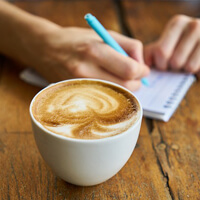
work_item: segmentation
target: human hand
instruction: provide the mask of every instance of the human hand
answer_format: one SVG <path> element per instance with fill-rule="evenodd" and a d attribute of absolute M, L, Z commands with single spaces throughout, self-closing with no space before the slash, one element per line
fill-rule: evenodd
<path fill-rule="evenodd" d="M 136 89 L 140 86 L 142 77 L 148 74 L 149 68 L 144 64 L 143 57 L 143 49 L 142 45 L 139 41 L 128 38 L 112 31 L 110 33 L 124 49 L 128 53 L 130 57 L 122 55 L 103 42 L 101 38 L 91 29 L 75 28 L 65 28 L 58 25 L 38 16 L 35 16 L 20 9 L 4 1 L 0 1 L 0 39 L 0 53 L 4 54 L 23 63 L 27 66 L 34 68 L 45 78 L 49 81 L 52 82 L 63 80 L 70 78 L 80 78 L 78 77 L 104 79 L 118 83 L 132 90 Z"/>
<path fill-rule="evenodd" d="M 186 71 L 190 73 L 196 73 L 200 78 L 200 19 L 190 17 L 183 15 L 177 15 L 170 20 L 166 26 L 160 38 L 156 41 L 145 46 L 144 55 L 145 59 L 145 63 L 150 66 L 154 64 L 157 69 L 164 70 L 171 68 L 173 70 L 182 70 Z"/>
<path fill-rule="evenodd" d="M 24 63 L 28 63 L 40 73 L 44 77 L 51 82 L 62 80 L 69 78 L 95 78 L 107 80 L 117 83 L 126 87 L 131 90 L 137 90 L 141 84 L 141 78 L 147 75 L 149 71 L 148 67 L 144 63 L 142 54 L 143 54 L 142 44 L 139 41 L 128 38 L 112 31 L 110 33 L 131 57 L 127 57 L 120 54 L 102 41 L 101 39 L 93 30 L 80 28 L 72 28 L 54 27 L 53 30 L 47 32 L 36 42 L 32 43 L 33 37 L 26 43 L 29 44 L 29 54 L 24 57 Z"/>

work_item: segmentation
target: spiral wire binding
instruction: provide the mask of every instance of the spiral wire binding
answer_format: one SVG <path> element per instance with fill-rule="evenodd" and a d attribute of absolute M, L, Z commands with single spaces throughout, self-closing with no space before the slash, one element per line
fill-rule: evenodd
<path fill-rule="evenodd" d="M 183 86 L 184 85 L 187 78 L 187 76 L 184 76 L 184 77 L 180 83 L 179 83 L 177 87 L 172 93 L 169 98 L 165 103 L 163 107 L 166 108 L 171 108 L 173 104 L 174 104 L 177 99 L 177 97 L 179 94 Z"/>

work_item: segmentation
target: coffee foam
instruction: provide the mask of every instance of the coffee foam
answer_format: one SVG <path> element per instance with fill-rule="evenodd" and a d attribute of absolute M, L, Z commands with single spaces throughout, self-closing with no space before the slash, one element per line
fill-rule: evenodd
<path fill-rule="evenodd" d="M 64 82 L 51 86 L 40 93 L 35 99 L 32 109 L 33 114 L 36 120 L 44 127 L 52 132 L 72 138 L 83 139 L 95 139 L 113 136 L 114 135 L 119 134 L 125 131 L 137 121 L 139 117 L 139 105 L 137 101 L 130 93 L 119 87 L 111 85 L 107 83 L 89 80 L 73 80 L 75 81 Z"/>

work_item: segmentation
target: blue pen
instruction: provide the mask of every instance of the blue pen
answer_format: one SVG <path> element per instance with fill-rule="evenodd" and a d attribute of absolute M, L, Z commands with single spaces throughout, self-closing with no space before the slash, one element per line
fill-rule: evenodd
<path fill-rule="evenodd" d="M 85 19 L 93 30 L 102 38 L 104 42 L 110 46 L 118 52 L 126 56 L 128 56 L 128 55 L 122 48 L 111 36 L 99 21 L 91 14 L 86 14 L 85 17 Z M 142 84 L 148 86 L 149 84 L 147 79 L 143 78 L 142 80 L 141 78 L 141 82 L 144 83 Z"/>

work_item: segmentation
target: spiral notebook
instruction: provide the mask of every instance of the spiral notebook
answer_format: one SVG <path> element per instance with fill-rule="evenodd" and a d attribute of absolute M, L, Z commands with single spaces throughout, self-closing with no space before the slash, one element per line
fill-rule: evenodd
<path fill-rule="evenodd" d="M 162 72 L 154 70 L 151 70 L 150 75 L 146 78 L 149 82 L 149 86 L 142 86 L 138 91 L 134 92 L 133 92 L 140 101 L 143 107 L 144 115 L 144 116 L 161 120 L 167 122 L 173 114 L 194 81 L 196 80 L 194 75 L 184 73 L 166 72 Z"/>
<path fill-rule="evenodd" d="M 147 79 L 149 82 L 149 86 L 142 86 L 137 92 L 133 92 L 140 101 L 143 107 L 144 116 L 161 120 L 167 122 L 173 114 L 183 98 L 192 84 L 195 80 L 195 76 L 188 74 L 182 73 L 166 72 L 162 72 L 154 70 L 151 70 L 151 72 Z M 28 83 L 42 87 L 48 86 L 48 82 L 38 75 L 35 71 L 30 69 L 26 69 L 20 74 L 20 78 Z"/>

